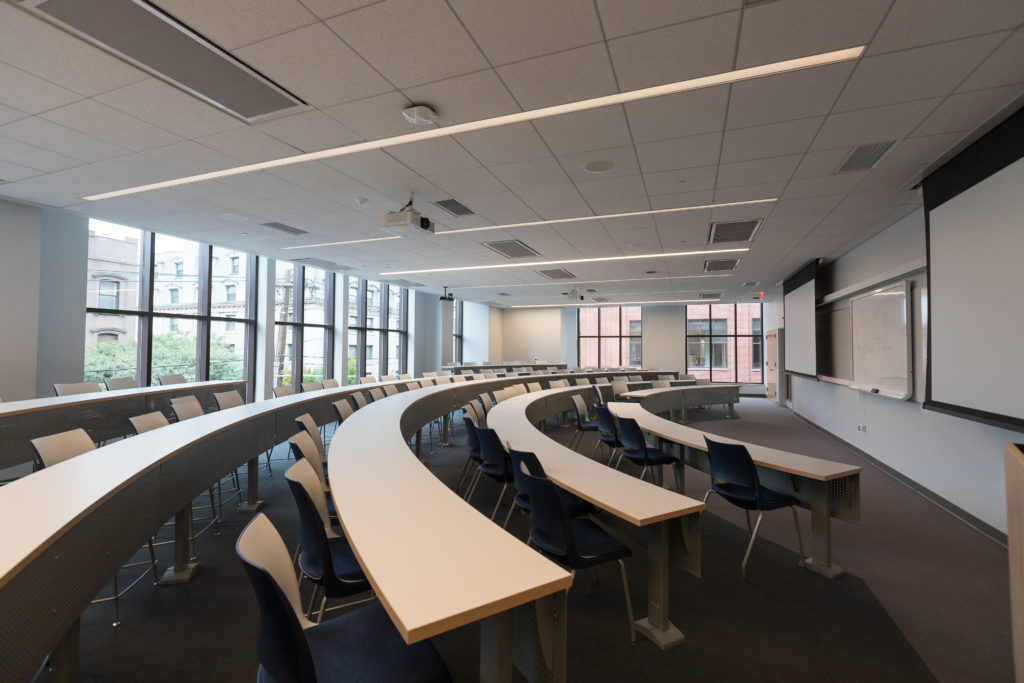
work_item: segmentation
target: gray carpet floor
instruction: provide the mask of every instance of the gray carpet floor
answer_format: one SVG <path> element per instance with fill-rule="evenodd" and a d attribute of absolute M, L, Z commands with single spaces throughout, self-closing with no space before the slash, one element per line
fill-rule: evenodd
<path fill-rule="evenodd" d="M 670 618 L 686 635 L 686 643 L 664 652 L 642 638 L 630 645 L 621 586 L 614 564 L 590 570 L 588 593 L 579 578 L 568 597 L 568 674 L 571 681 L 695 680 L 700 681 L 1012 681 L 1006 550 L 861 459 L 838 442 L 764 399 L 743 399 L 737 409 L 741 419 L 725 420 L 721 409 L 694 414 L 695 425 L 707 431 L 865 467 L 861 482 L 862 520 L 859 526 L 834 522 L 833 557 L 849 574 L 833 581 L 799 569 L 791 518 L 785 510 L 769 514 L 750 560 L 746 581 L 739 578 L 739 565 L 747 541 L 743 513 L 715 499 L 702 522 L 702 578 L 672 570 Z M 141 584 L 122 601 L 120 628 L 110 628 L 110 604 L 90 606 L 82 618 L 81 681 L 254 681 L 257 667 L 255 649 L 258 615 L 254 597 L 234 551 L 234 541 L 249 516 L 227 511 L 221 536 L 205 535 L 198 541 L 202 568 L 193 583 L 159 589 Z M 457 681 L 477 681 L 479 628 L 469 625 L 433 639 Z M 296 537 L 297 515 L 282 475 L 288 461 L 275 461 L 274 473 L 261 472 L 261 494 L 267 513 L 290 545 Z M 442 481 L 453 482 L 466 456 L 461 428 L 451 448 L 435 448 L 423 461 Z M 645 559 L 640 547 L 627 562 L 632 598 L 638 617 L 646 612 Z M 482 481 L 471 503 L 489 515 L 500 488 L 494 482 Z M 700 498 L 707 484 L 707 476 L 689 469 L 686 494 Z M 522 539 L 528 531 L 528 518 L 516 514 L 508 529 Z M 567 441 L 572 431 L 552 426 L 548 434 Z M 809 513 L 800 511 L 805 543 L 809 538 Z M 169 545 L 157 551 L 163 565 L 170 561 Z"/>

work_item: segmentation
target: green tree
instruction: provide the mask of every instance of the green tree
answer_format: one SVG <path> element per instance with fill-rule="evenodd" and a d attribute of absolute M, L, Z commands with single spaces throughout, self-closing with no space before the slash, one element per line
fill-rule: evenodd
<path fill-rule="evenodd" d="M 128 343 L 104 342 L 91 345 L 85 351 L 84 377 L 86 381 L 100 381 L 105 378 L 115 377 L 135 374 L 137 347 L 134 340 Z M 153 342 L 152 366 L 155 375 L 178 373 L 194 377 L 195 357 L 195 337 L 179 331 L 154 336 Z M 213 336 L 210 345 L 210 380 L 241 379 L 244 373 L 242 353 L 234 349 L 219 336 Z"/>

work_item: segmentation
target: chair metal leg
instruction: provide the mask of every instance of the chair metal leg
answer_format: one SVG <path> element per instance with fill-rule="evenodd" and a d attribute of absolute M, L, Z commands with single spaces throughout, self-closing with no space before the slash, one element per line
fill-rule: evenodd
<path fill-rule="evenodd" d="M 805 565 L 806 556 L 804 550 L 796 508 L 796 506 L 790 506 L 793 516 L 797 537 L 800 556 L 799 564 L 801 567 Z"/>
<path fill-rule="evenodd" d="M 306 612 L 306 618 L 312 618 L 313 604 L 314 606 L 319 589 L 319 585 L 314 583 L 313 586 L 313 591 L 310 597 L 310 600 Z"/>
<path fill-rule="evenodd" d="M 625 566 L 623 560 L 619 558 L 618 562 L 620 569 L 623 586 L 625 600 L 630 631 L 630 637 L 631 643 L 636 644 L 636 634 L 634 616 L 628 584 L 627 576 Z"/>
<path fill-rule="evenodd" d="M 454 489 L 457 493 L 461 489 L 465 475 L 468 472 L 470 463 L 474 461 L 471 458 L 467 456 L 466 460 L 455 483 Z"/>
<path fill-rule="evenodd" d="M 119 594 L 117 573 L 115 572 L 113 579 L 113 594 L 112 599 L 114 615 L 114 620 L 112 625 L 115 629 L 120 625 L 119 610 Z"/>
<path fill-rule="evenodd" d="M 749 512 L 750 511 L 745 509 L 746 522 L 748 530 L 748 534 L 752 534 L 750 516 Z"/>
<path fill-rule="evenodd" d="M 645 478 L 646 473 L 648 469 L 648 465 L 645 465 L 642 470 L 640 477 L 640 480 L 644 480 Z"/>
<path fill-rule="evenodd" d="M 504 496 L 505 493 L 509 486 L 508 482 L 505 482 L 501 490 L 498 498 L 494 508 L 490 517 L 493 522 L 494 520 Z"/>
<path fill-rule="evenodd" d="M 759 511 L 759 514 L 753 529 L 741 566 L 741 578 L 745 578 L 745 570 L 749 556 L 757 536 L 758 531 L 764 515 L 763 511 Z"/>
<path fill-rule="evenodd" d="M 153 545 L 152 538 L 147 540 L 147 541 L 153 576 L 154 585 L 159 585 L 159 573 Z"/>
<path fill-rule="evenodd" d="M 512 514 L 516 507 L 514 499 L 510 506 L 505 519 L 502 526 L 503 529 L 506 529 L 509 521 L 512 515 Z"/>
<path fill-rule="evenodd" d="M 481 472 L 478 468 L 474 477 L 465 497 L 465 499 L 468 503 L 470 501 L 472 496 L 475 491 L 481 476 Z"/>

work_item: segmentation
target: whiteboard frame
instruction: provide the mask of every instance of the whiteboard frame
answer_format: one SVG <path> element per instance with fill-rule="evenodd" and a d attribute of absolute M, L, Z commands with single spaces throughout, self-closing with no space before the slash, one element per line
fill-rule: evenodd
<path fill-rule="evenodd" d="M 857 301 L 898 289 L 905 296 L 906 314 L 906 366 L 907 370 L 906 387 L 903 392 L 896 392 L 883 388 L 865 385 L 857 382 L 856 341 L 857 328 L 855 322 L 852 327 L 853 345 L 853 379 L 848 387 L 870 394 L 907 401 L 913 397 L 914 379 L 913 356 L 913 329 L 912 292 L 911 281 L 907 279 L 897 283 L 878 288 L 864 294 L 851 298 L 851 315 Z"/>

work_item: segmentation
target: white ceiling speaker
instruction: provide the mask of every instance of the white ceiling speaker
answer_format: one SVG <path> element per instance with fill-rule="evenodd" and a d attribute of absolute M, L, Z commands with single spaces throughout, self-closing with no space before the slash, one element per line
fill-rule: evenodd
<path fill-rule="evenodd" d="M 404 118 L 410 123 L 423 126 L 435 123 L 437 118 L 437 113 L 431 107 L 424 105 L 414 105 L 403 110 L 402 113 Z"/>

